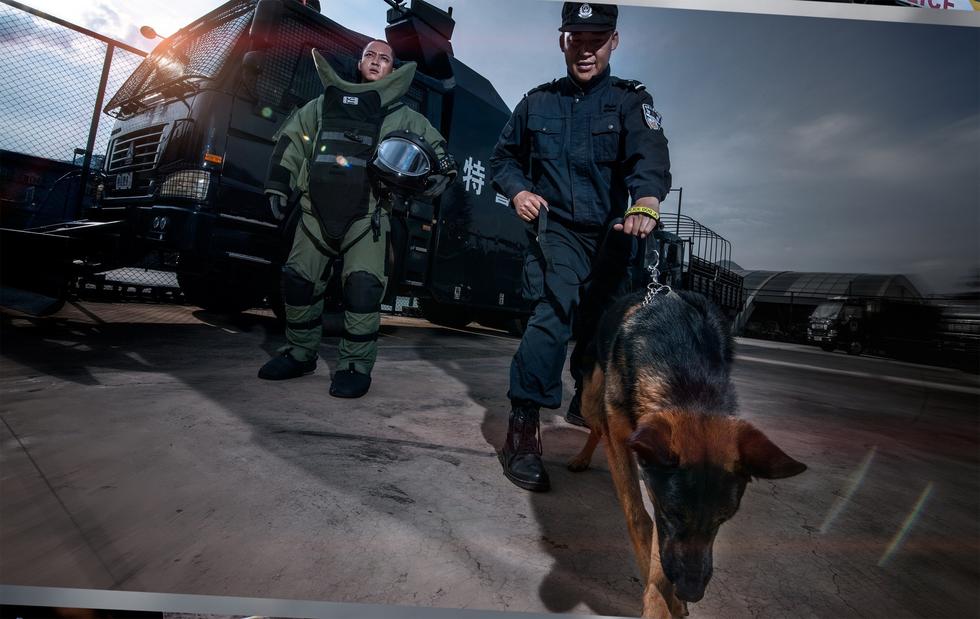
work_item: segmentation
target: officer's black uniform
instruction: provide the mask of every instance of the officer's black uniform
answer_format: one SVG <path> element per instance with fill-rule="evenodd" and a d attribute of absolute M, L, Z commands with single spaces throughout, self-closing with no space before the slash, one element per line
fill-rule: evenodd
<path fill-rule="evenodd" d="M 535 455 L 540 476 L 520 470 L 521 464 L 508 463 L 506 459 L 522 450 L 541 451 L 537 435 L 537 407 L 559 408 L 562 394 L 561 370 L 584 287 L 592 269 L 605 228 L 613 219 L 623 216 L 629 199 L 654 196 L 663 201 L 670 188 L 669 158 L 666 139 L 649 93 L 638 83 L 612 77 L 608 68 L 582 87 L 568 76 L 531 90 L 519 104 L 501 134 L 489 163 L 495 188 L 511 199 L 525 189 L 543 197 L 550 207 L 527 232 L 540 242 L 532 242 L 524 266 L 524 293 L 536 306 L 511 366 L 509 395 L 514 405 L 504 465 L 508 477 L 522 487 L 537 490 L 548 489 L 547 476 Z M 584 13 L 601 18 L 612 16 L 608 31 L 615 28 L 616 6 L 594 4 L 585 12 L 579 3 L 566 3 L 563 9 L 563 30 Z M 594 325 L 576 324 L 576 332 L 592 333 Z M 573 367 L 573 375 L 580 380 L 579 369 Z"/>

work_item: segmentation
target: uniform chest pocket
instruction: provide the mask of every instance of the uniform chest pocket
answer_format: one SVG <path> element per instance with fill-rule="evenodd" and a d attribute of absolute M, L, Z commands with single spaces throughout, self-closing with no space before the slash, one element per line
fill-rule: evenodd
<path fill-rule="evenodd" d="M 564 133 L 564 120 L 559 117 L 547 117 L 535 114 L 529 114 L 527 127 L 531 137 L 531 154 L 538 159 L 552 159 L 560 156 L 562 148 L 562 140 Z"/>
<path fill-rule="evenodd" d="M 619 115 L 604 115 L 592 119 L 591 123 L 592 143 L 593 152 L 595 161 L 602 162 L 615 161 L 618 157 L 621 127 Z"/>

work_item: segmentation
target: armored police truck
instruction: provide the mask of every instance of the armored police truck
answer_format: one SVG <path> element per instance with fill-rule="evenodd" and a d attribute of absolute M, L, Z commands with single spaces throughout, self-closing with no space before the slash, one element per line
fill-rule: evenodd
<path fill-rule="evenodd" d="M 321 15 L 317 4 L 288 0 L 233 0 L 194 22 L 161 44 L 123 85 L 105 108 L 116 120 L 106 161 L 104 189 L 92 219 L 130 219 L 139 248 L 158 248 L 173 254 L 181 288 L 189 302 L 211 309 L 239 310 L 256 305 L 278 289 L 278 271 L 284 257 L 283 231 L 271 215 L 261 192 L 273 144 L 272 136 L 288 114 L 323 91 L 310 52 L 314 47 L 329 59 L 341 75 L 354 80 L 355 62 L 368 39 Z M 424 114 L 447 139 L 461 168 L 460 180 L 435 205 L 416 200 L 409 210 L 405 254 L 394 258 L 410 296 L 425 297 L 425 313 L 431 318 L 502 320 L 525 313 L 517 282 L 524 234 L 520 223 L 507 212 L 507 201 L 494 193 L 486 178 L 486 160 L 510 111 L 487 80 L 453 57 L 450 39 L 455 25 L 450 14 L 418 0 L 409 7 L 395 4 L 389 12 L 386 34 L 399 60 L 417 62 L 420 70 L 404 103 Z M 406 291 L 391 285 L 389 296 Z"/>
<path fill-rule="evenodd" d="M 321 14 L 318 0 L 231 0 L 165 39 L 121 86 L 103 110 L 115 119 L 93 206 L 83 219 L 13 235 L 4 230 L 5 257 L 25 244 L 47 243 L 29 276 L 5 268 L 3 285 L 39 289 L 54 299 L 67 293 L 63 277 L 51 276 L 71 267 L 106 269 L 136 263 L 151 253 L 176 272 L 180 287 L 189 303 L 217 311 L 239 311 L 265 303 L 278 308 L 279 274 L 292 232 L 273 217 L 262 193 L 275 133 L 292 111 L 323 92 L 310 50 L 317 49 L 345 79 L 355 79 L 357 59 L 370 38 L 352 31 Z M 525 224 L 512 213 L 506 197 L 495 193 L 487 176 L 488 158 L 510 111 L 490 82 L 454 57 L 450 41 L 455 23 L 450 14 L 420 0 L 389 2 L 386 37 L 400 60 L 418 62 L 415 80 L 404 102 L 421 113 L 444 135 L 459 166 L 459 178 L 436 202 L 411 201 L 404 219 L 402 240 L 390 260 L 392 269 L 386 305 L 397 295 L 419 298 L 423 315 L 432 322 L 459 326 L 474 321 L 515 330 L 530 312 L 521 294 L 521 269 L 528 241 Z M 659 231 L 649 249 L 659 249 L 661 276 L 675 286 L 699 288 L 731 311 L 741 300 L 741 280 L 679 235 Z M 638 267 L 642 269 L 645 253 L 640 251 Z"/>

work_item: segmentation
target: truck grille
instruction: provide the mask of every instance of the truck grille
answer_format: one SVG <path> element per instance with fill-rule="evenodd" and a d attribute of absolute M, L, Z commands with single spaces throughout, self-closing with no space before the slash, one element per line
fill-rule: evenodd
<path fill-rule="evenodd" d="M 134 172 L 152 169 L 155 165 L 159 156 L 163 133 L 165 125 L 158 125 L 138 130 L 121 136 L 114 140 L 110 149 L 109 162 L 106 171 L 110 173 L 127 172 Z"/>

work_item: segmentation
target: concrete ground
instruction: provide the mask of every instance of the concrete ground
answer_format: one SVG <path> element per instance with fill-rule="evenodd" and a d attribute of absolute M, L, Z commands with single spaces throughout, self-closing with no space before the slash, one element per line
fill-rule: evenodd
<path fill-rule="evenodd" d="M 640 611 L 641 586 L 601 450 L 591 471 L 572 475 L 562 466 L 584 443 L 586 433 L 547 414 L 542 436 L 554 490 L 547 494 L 527 494 L 504 480 L 495 453 L 505 433 L 507 367 L 518 340 L 493 330 L 450 330 L 408 318 L 386 317 L 374 386 L 369 396 L 352 402 L 327 396 L 336 340 L 326 340 L 316 374 L 280 384 L 258 380 L 254 373 L 283 341 L 270 316 L 253 312 L 233 319 L 179 306 L 80 303 L 44 320 L 3 316 L 0 365 L 0 582 L 7 584 L 303 599 L 420 606 L 630 616 Z M 721 529 L 715 548 L 715 574 L 704 599 L 691 607 L 691 617 L 978 617 L 980 611 L 980 383 L 973 374 L 745 339 L 740 345 L 735 377 L 743 414 L 810 470 L 794 479 L 751 482 L 738 515 Z"/>

